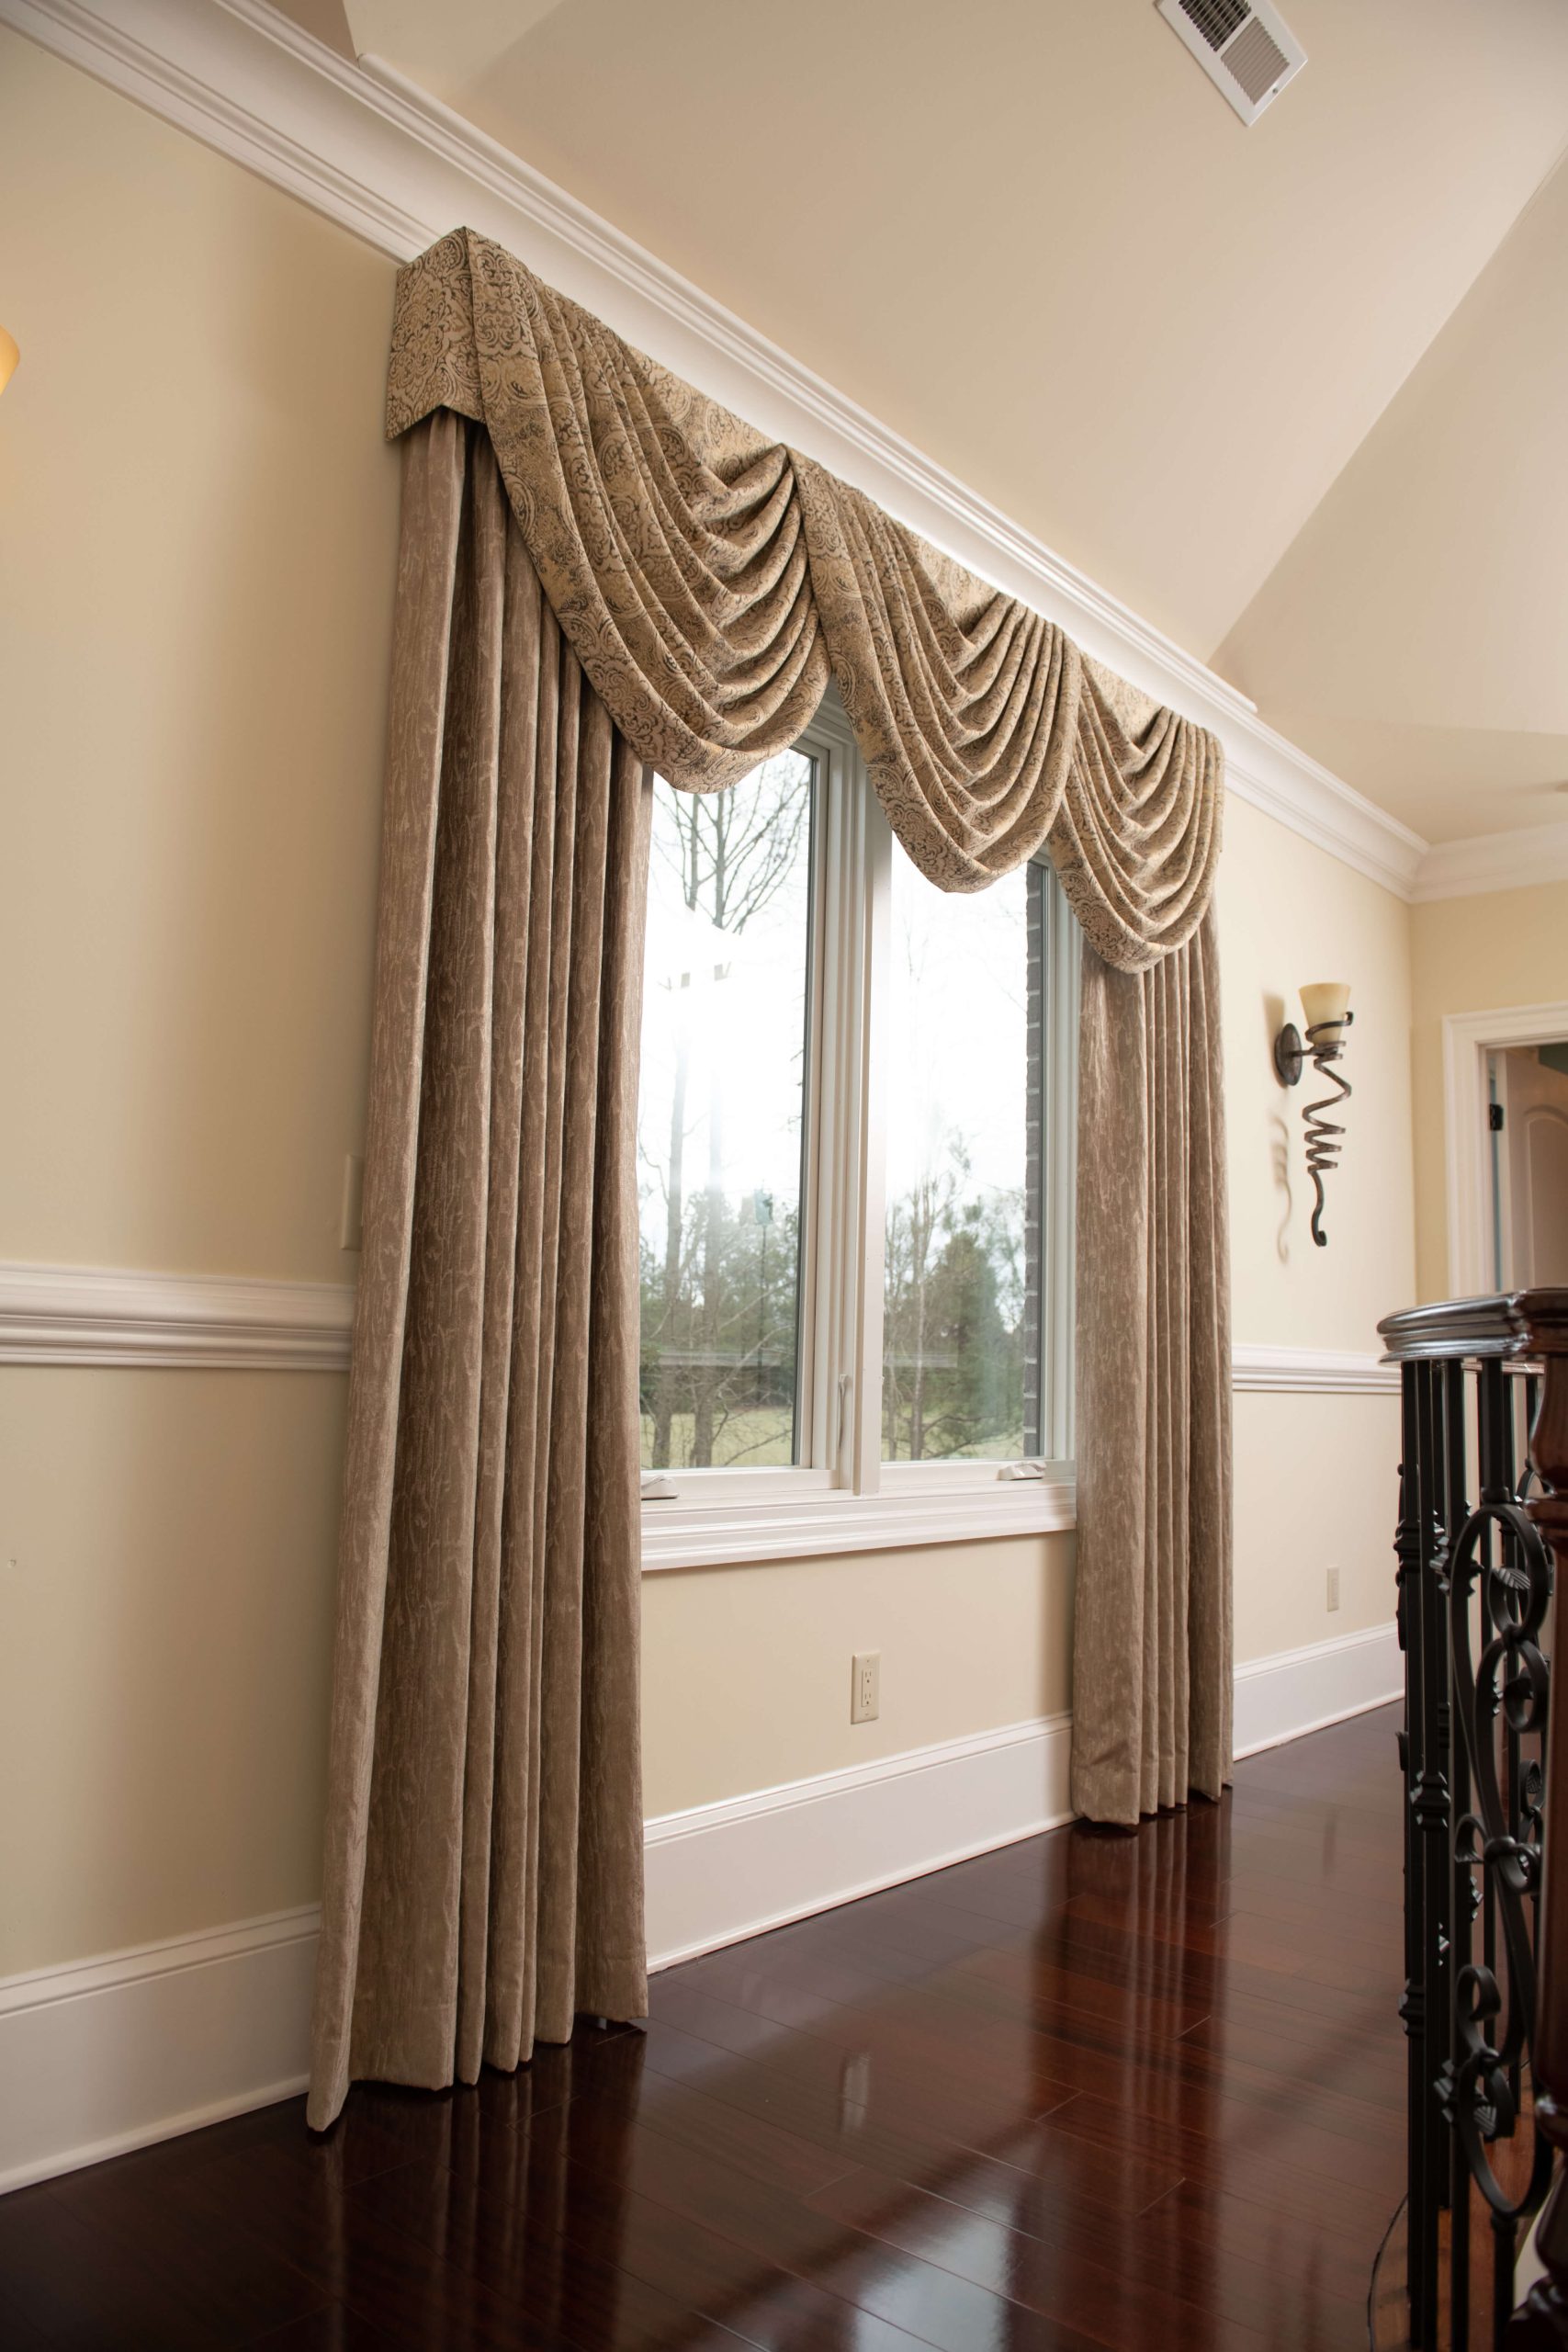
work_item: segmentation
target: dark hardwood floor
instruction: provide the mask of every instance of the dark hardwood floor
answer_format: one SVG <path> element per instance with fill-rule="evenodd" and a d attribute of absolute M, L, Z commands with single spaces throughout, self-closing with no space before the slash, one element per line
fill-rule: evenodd
<path fill-rule="evenodd" d="M 656 1978 L 649 2031 L 581 2030 L 570 2048 L 542 2050 L 526 2071 L 448 2096 L 357 2089 L 334 2132 L 312 2142 L 298 2099 L 0 2199 L 0 2347 L 269 2346 L 269 2352 L 383 2352 L 383 2347 L 768 2346 L 852 2352 L 1101 2347 L 1317 2347 L 1366 2346 L 1366 2295 L 1375 2252 L 1404 2188 L 1400 1785 L 1390 1708 L 1242 1763 L 1227 1801 L 1147 1824 L 1134 1838 L 1063 1829 L 778 1931 Z"/>

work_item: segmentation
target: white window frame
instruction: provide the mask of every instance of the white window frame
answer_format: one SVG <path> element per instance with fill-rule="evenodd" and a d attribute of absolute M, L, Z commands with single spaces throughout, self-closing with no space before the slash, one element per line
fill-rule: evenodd
<path fill-rule="evenodd" d="M 1047 1458 L 1012 1465 L 991 1461 L 886 1462 L 882 1459 L 882 1337 L 884 1262 L 886 1021 L 892 911 L 893 836 L 833 690 L 796 746 L 815 762 L 808 1033 L 807 1056 L 797 1414 L 803 1460 L 793 1466 L 678 1469 L 643 1474 L 642 1566 L 648 1572 L 1069 1529 L 1076 1524 L 1072 1453 L 1072 1267 L 1079 937 L 1055 884 L 1045 893 L 1046 1033 L 1043 1113 L 1042 1347 Z"/>

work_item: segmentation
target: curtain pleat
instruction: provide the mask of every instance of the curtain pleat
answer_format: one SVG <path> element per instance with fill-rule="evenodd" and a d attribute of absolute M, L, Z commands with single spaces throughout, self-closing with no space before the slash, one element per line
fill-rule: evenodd
<path fill-rule="evenodd" d="M 878 797 L 903 847 L 926 877 L 949 891 L 975 891 L 1026 861 L 1043 845 L 1060 804 L 1077 739 L 1082 666 L 1077 650 L 1053 624 L 997 590 L 972 595 L 953 567 L 931 563 L 917 536 L 821 468 L 795 458 L 814 588 L 836 684 Z"/>
<path fill-rule="evenodd" d="M 637 1660 L 639 1557 L 636 1360 L 635 1125 L 649 796 L 641 766 L 589 684 L 546 601 L 484 434 L 445 411 L 410 435 L 406 456 L 361 1270 L 351 1397 L 310 2121 L 330 2122 L 355 2075 L 436 2087 L 526 2057 L 536 2039 L 566 2041 L 577 2010 L 631 2018 L 645 2008 Z"/>
<path fill-rule="evenodd" d="M 1085 952 L 1080 1033 L 1077 1408 L 1079 1430 L 1072 1792 L 1075 1809 L 1095 1820 L 1127 1826 L 1196 1792 L 1217 1799 L 1231 1764 L 1231 1472 L 1229 1308 L 1224 1144 L 1218 1112 L 1222 1077 L 1215 919 L 1211 909 L 1192 940 L 1145 972 L 1124 973 Z"/>

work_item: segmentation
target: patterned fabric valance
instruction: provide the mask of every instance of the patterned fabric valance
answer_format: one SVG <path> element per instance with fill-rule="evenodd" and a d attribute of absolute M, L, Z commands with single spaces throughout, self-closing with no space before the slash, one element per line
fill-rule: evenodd
<path fill-rule="evenodd" d="M 832 674 L 892 827 L 915 865 L 942 889 L 976 891 L 1047 845 L 1089 942 L 1110 965 L 1144 970 L 1193 936 L 1210 900 L 1219 844 L 1224 764 L 1216 740 L 1090 662 L 1052 622 L 969 573 L 818 464 L 763 436 L 655 364 L 475 232 L 455 231 L 400 274 L 389 389 L 390 437 L 443 406 L 484 424 L 544 591 L 588 677 L 636 752 L 678 787 L 719 789 L 802 733 Z"/>

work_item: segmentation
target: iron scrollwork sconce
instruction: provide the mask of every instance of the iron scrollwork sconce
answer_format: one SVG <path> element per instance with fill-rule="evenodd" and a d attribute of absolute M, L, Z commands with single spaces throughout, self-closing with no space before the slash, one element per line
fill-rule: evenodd
<path fill-rule="evenodd" d="M 1336 1066 L 1343 1054 L 1346 1033 L 1355 1018 L 1348 1009 L 1349 987 L 1343 983 L 1317 983 L 1301 989 L 1302 1002 L 1308 1023 L 1304 1039 L 1292 1023 L 1279 1031 L 1273 1048 L 1274 1068 L 1281 1084 L 1292 1088 L 1300 1082 L 1307 1057 L 1337 1091 L 1304 1106 L 1303 1115 L 1307 1134 L 1307 1166 L 1314 1183 L 1315 1198 L 1311 1222 L 1312 1238 L 1317 1246 L 1326 1246 L 1327 1237 L 1321 1225 L 1325 1205 L 1324 1173 L 1337 1162 L 1343 1128 L 1321 1115 L 1350 1096 L 1353 1090 Z"/>

